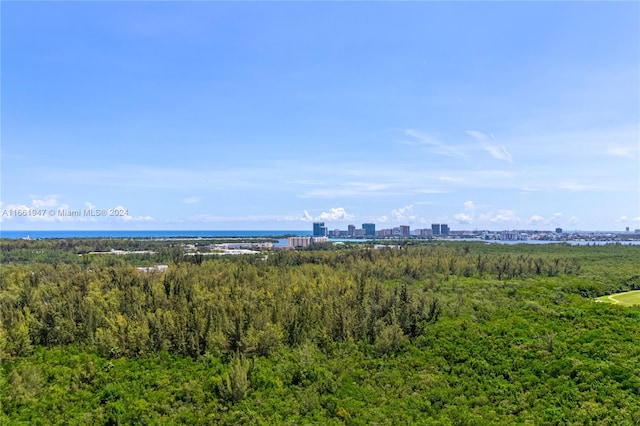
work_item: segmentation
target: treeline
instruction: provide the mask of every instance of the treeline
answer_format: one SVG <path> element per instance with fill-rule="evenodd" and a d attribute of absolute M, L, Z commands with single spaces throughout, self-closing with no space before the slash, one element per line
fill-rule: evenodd
<path fill-rule="evenodd" d="M 196 259 L 192 256 L 176 256 L 166 272 L 146 273 L 136 270 L 128 257 L 100 256 L 83 263 L 11 263 L 0 267 L 0 423 L 167 424 L 607 424 L 637 424 L 640 420 L 638 309 L 592 302 L 591 296 L 640 288 L 640 247 L 504 246 L 460 243 L 448 244 L 406 245 L 400 249 L 353 248 L 300 251 L 252 256 Z"/>
<path fill-rule="evenodd" d="M 155 255 L 137 255 L 127 254 L 129 262 L 141 260 L 161 262 L 177 262 L 184 255 L 184 245 L 191 244 L 201 247 L 206 245 L 224 242 L 232 242 L 237 243 L 247 241 L 273 241 L 267 238 L 263 239 L 246 239 L 241 238 L 221 239 L 178 239 L 126 238 L 61 238 L 57 239 L 24 240 L 20 239 L 0 239 L 0 264 L 17 263 L 47 263 L 52 264 L 63 263 L 70 263 L 87 264 L 90 260 L 86 255 L 92 252 L 108 252 L 112 250 L 137 251 L 154 251 Z"/>
<path fill-rule="evenodd" d="M 523 279 L 530 276 L 555 276 L 559 274 L 579 274 L 581 267 L 576 259 L 476 252 L 469 247 L 444 247 L 434 246 L 384 250 L 308 251 L 272 254 L 268 257 L 212 259 L 193 263 L 193 258 L 183 257 L 164 273 L 146 273 L 138 271 L 123 258 L 97 258 L 88 265 L 58 264 L 5 265 L 1 270 L 0 305 L 5 350 L 11 356 L 28 355 L 35 345 L 49 347 L 74 343 L 106 355 L 114 351 L 129 357 L 166 350 L 179 355 L 194 357 L 207 353 L 220 354 L 242 353 L 267 356 L 284 345 L 293 346 L 310 341 L 326 346 L 334 342 L 355 341 L 373 345 L 382 354 L 394 349 L 405 339 L 418 337 L 447 309 L 449 315 L 458 315 L 466 310 L 473 312 L 473 304 L 464 297 L 478 290 L 461 289 L 441 294 L 444 286 L 456 286 L 457 277 L 504 280 Z M 484 310 L 494 302 L 485 302 Z"/>

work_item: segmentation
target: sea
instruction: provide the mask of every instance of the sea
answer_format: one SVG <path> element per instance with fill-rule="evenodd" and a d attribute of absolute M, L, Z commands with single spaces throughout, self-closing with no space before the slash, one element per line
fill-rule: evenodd
<path fill-rule="evenodd" d="M 37 231 L 25 230 L 21 231 L 9 230 L 0 230 L 0 238 L 15 239 L 51 239 L 74 238 L 117 238 L 140 239 L 166 239 L 231 238 L 271 238 L 278 240 L 276 245 L 286 245 L 287 241 L 283 236 L 312 236 L 312 230 L 55 230 Z M 609 244 L 640 245 L 640 241 L 570 241 L 565 242 L 571 245 L 604 245 Z M 564 241 L 529 240 L 519 241 L 511 241 L 489 240 L 484 243 L 511 244 L 545 244 L 560 243 Z M 329 238 L 333 242 L 371 242 L 371 239 L 349 239 Z M 453 241 L 484 241 L 479 239 L 454 239 Z"/>
<path fill-rule="evenodd" d="M 287 235 L 294 236 L 307 236 L 312 235 L 312 231 L 290 230 L 59 230 L 37 231 L 16 231 L 0 230 L 0 238 L 15 239 L 49 239 L 72 238 L 123 238 L 136 239 L 141 238 L 157 239 L 170 238 L 246 238 L 251 237 L 255 238 L 280 237 Z"/>

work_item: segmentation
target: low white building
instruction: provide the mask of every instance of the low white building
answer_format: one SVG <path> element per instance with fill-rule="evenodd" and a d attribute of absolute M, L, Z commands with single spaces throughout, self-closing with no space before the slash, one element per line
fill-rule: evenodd
<path fill-rule="evenodd" d="M 329 241 L 328 237 L 317 237 L 306 236 L 302 237 L 288 237 L 288 246 L 294 248 L 305 248 L 310 246 L 311 244 L 328 242 Z"/>
<path fill-rule="evenodd" d="M 522 233 L 515 231 L 504 231 L 499 234 L 499 239 L 505 241 L 525 241 L 529 239 L 529 237 L 527 233 Z"/>
<path fill-rule="evenodd" d="M 156 266 L 148 267 L 140 267 L 136 268 L 138 271 L 147 273 L 152 272 L 163 272 L 167 270 L 168 269 L 168 265 L 154 265 Z"/>
<path fill-rule="evenodd" d="M 288 240 L 288 246 L 294 248 L 303 248 L 308 247 L 311 243 L 311 237 L 289 237 Z"/>

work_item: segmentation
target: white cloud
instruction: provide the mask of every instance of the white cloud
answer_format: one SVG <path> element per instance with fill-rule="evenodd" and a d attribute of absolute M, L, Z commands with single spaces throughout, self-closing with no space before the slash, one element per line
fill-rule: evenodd
<path fill-rule="evenodd" d="M 493 158 L 510 162 L 512 162 L 512 157 L 504 145 L 500 145 L 488 144 L 483 144 L 483 149 L 489 153 Z M 464 132 L 470 136 L 479 141 L 484 141 L 487 139 L 487 135 L 481 132 L 474 130 L 468 130 Z M 491 139 L 495 141 L 496 140 L 495 136 L 491 133 Z"/>
<path fill-rule="evenodd" d="M 330 221 L 350 220 L 355 217 L 354 215 L 347 213 L 345 209 L 341 207 L 336 208 L 332 208 L 327 212 L 323 212 L 318 216 L 317 220 Z"/>
<path fill-rule="evenodd" d="M 429 147 L 429 151 L 435 154 L 452 157 L 459 158 L 463 158 L 467 156 L 464 153 L 455 147 L 446 144 L 428 135 L 416 130 L 412 129 L 407 129 L 404 133 L 419 140 L 420 143 Z"/>
<path fill-rule="evenodd" d="M 232 223 L 237 224 L 268 222 L 309 222 L 315 220 L 305 211 L 303 215 L 284 216 L 276 215 L 257 215 L 237 216 L 239 215 L 228 216 L 205 214 L 199 214 L 188 217 L 187 220 L 177 219 L 173 220 L 173 222 L 180 223 L 203 224 L 201 223 L 214 223 L 223 224 L 225 226 Z M 256 229 L 255 225 L 251 225 L 252 229 Z M 241 229 L 239 228 L 231 228 L 234 229 Z"/>
<path fill-rule="evenodd" d="M 336 221 L 351 220 L 356 217 L 352 214 L 348 213 L 345 209 L 341 207 L 335 208 L 330 208 L 328 212 L 323 212 L 318 215 L 313 217 L 306 209 L 301 216 L 287 216 L 283 219 L 286 221 L 299 221 L 303 222 L 326 221 Z"/>
<path fill-rule="evenodd" d="M 68 204 L 59 202 L 56 197 L 50 197 L 43 200 L 34 198 L 30 206 L 23 204 L 10 204 L 3 208 L 2 214 L 0 217 L 0 221 L 14 220 L 16 224 L 23 223 L 87 223 L 110 222 L 151 222 L 155 220 L 150 216 L 130 216 L 127 209 L 121 205 L 112 208 L 104 209 L 97 209 L 95 205 L 89 201 L 85 202 L 83 207 L 72 206 Z M 3 213 L 13 211 L 29 212 L 28 214 L 19 216 Z"/>
<path fill-rule="evenodd" d="M 454 219 L 459 223 L 470 224 L 474 222 L 474 219 L 472 215 L 465 213 L 459 213 L 454 215 Z"/>
<path fill-rule="evenodd" d="M 125 222 L 153 222 L 154 218 L 151 216 L 146 215 L 148 216 L 123 216 L 121 220 Z"/>
<path fill-rule="evenodd" d="M 40 170 L 42 178 L 57 182 L 76 185 L 83 185 L 114 187 L 169 189 L 196 188 L 204 189 L 245 190 L 265 187 L 269 181 L 283 177 L 279 172 L 285 173 L 282 168 L 255 167 L 225 166 L 203 170 L 174 168 L 152 167 L 141 165 L 122 165 L 107 169 L 77 169 L 73 170 L 52 168 Z"/>
<path fill-rule="evenodd" d="M 435 189 L 419 189 L 415 192 L 421 194 L 439 194 L 446 193 L 446 191 Z"/>
<path fill-rule="evenodd" d="M 192 196 L 194 197 L 189 197 L 182 199 L 182 202 L 186 204 L 194 204 L 199 203 L 202 199 L 202 197 L 196 196 Z"/>
<path fill-rule="evenodd" d="M 383 191 L 393 186 L 392 184 L 388 183 L 366 182 L 349 182 L 345 183 L 337 183 L 333 186 L 328 188 L 319 188 L 308 191 L 299 196 L 302 198 L 332 198 L 345 197 L 368 196 L 373 195 L 377 196 L 381 195 Z"/>
<path fill-rule="evenodd" d="M 437 179 L 444 182 L 459 182 L 463 179 L 460 178 L 448 176 L 442 176 Z"/>
<path fill-rule="evenodd" d="M 510 222 L 514 224 L 520 223 L 521 219 L 517 216 L 515 212 L 511 210 L 499 210 L 496 215 L 489 219 L 491 222 L 498 223 Z"/>
<path fill-rule="evenodd" d="M 54 207 L 58 204 L 57 197 L 53 196 L 47 196 L 49 197 L 43 200 L 39 199 L 32 199 L 32 204 L 33 208 L 37 209 L 42 208 Z"/>
<path fill-rule="evenodd" d="M 119 205 L 110 210 L 109 208 L 108 212 L 114 215 L 110 215 L 109 218 L 110 219 L 117 222 L 121 221 L 124 222 L 152 222 L 156 220 L 153 217 L 148 215 L 142 216 L 134 216 L 129 214 L 129 209 L 121 205 Z"/>
<path fill-rule="evenodd" d="M 466 134 L 478 140 L 483 141 L 488 137 L 483 133 L 478 131 L 472 130 L 468 130 L 464 132 L 466 133 Z"/>
<path fill-rule="evenodd" d="M 407 206 L 392 210 L 391 214 L 393 219 L 396 221 L 405 221 L 409 220 L 410 221 L 414 220 L 418 217 L 412 214 L 413 212 L 413 204 Z"/>
<path fill-rule="evenodd" d="M 469 200 L 463 204 L 464 208 L 464 212 L 457 213 L 453 216 L 455 220 L 459 223 L 464 224 L 471 224 L 475 222 L 474 212 L 475 208 L 475 205 L 473 201 Z"/>
<path fill-rule="evenodd" d="M 339 188 L 321 188 L 305 192 L 305 193 L 300 195 L 300 198 L 331 198 L 348 197 L 352 197 L 358 195 L 357 191 L 353 189 Z"/>
<path fill-rule="evenodd" d="M 537 215 L 533 214 L 529 219 L 529 223 L 533 224 L 538 223 L 543 223 L 544 221 L 544 217 Z"/>
<path fill-rule="evenodd" d="M 572 191 L 596 191 L 607 190 L 607 188 L 600 186 L 588 184 L 576 183 L 562 183 L 557 188 Z"/>
<path fill-rule="evenodd" d="M 483 149 L 489 153 L 493 158 L 506 161 L 510 163 L 512 162 L 512 157 L 510 153 L 509 153 L 504 145 L 503 146 L 484 144 Z"/>
<path fill-rule="evenodd" d="M 605 153 L 612 156 L 623 157 L 635 160 L 638 155 L 638 146 L 628 145 L 623 145 L 615 143 L 610 143 Z"/>
<path fill-rule="evenodd" d="M 69 205 L 65 204 L 59 204 L 56 196 L 50 196 L 45 199 L 39 199 L 32 195 L 31 205 L 21 204 L 8 204 L 3 207 L 0 217 L 0 222 L 10 221 L 18 223 L 24 223 L 45 222 L 49 223 L 58 222 L 64 222 L 82 219 L 79 217 L 73 217 L 63 214 L 70 211 Z"/>

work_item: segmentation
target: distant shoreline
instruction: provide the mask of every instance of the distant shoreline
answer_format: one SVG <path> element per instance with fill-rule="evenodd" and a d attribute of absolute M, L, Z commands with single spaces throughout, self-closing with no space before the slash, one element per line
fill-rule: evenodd
<path fill-rule="evenodd" d="M 0 238 L 13 239 L 45 239 L 68 238 L 187 238 L 192 239 L 205 238 L 279 238 L 292 235 L 299 236 L 304 236 L 311 235 L 312 231 L 290 230 L 244 230 L 171 230 L 167 231 L 157 230 L 133 231 L 135 230 L 91 230 L 75 231 L 71 230 L 61 231 L 41 231 L 21 230 L 19 231 L 0 231 Z"/>

